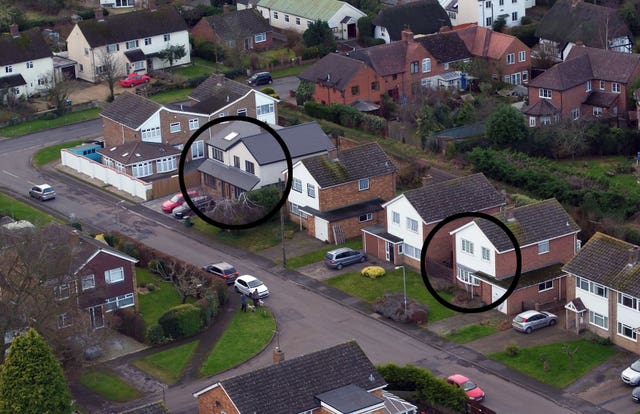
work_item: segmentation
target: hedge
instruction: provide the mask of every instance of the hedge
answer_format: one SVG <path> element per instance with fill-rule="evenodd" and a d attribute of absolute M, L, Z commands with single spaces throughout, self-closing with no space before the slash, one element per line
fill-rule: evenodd
<path fill-rule="evenodd" d="M 203 328 L 203 323 L 200 308 L 192 304 L 183 304 L 170 309 L 160 317 L 158 323 L 162 328 L 165 335 L 175 340 L 181 338 L 191 336 L 199 332 Z"/>
<path fill-rule="evenodd" d="M 306 101 L 304 104 L 305 113 L 311 117 L 324 119 L 348 128 L 358 128 L 373 133 L 384 134 L 386 126 L 386 121 L 384 118 L 364 113 L 348 105 L 338 104 L 335 103 L 328 106 L 317 103 L 313 101 Z"/>

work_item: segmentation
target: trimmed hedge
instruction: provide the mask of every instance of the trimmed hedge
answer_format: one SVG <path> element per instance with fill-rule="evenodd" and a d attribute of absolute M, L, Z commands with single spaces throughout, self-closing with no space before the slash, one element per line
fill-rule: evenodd
<path fill-rule="evenodd" d="M 368 266 L 364 268 L 363 268 L 361 272 L 361 275 L 372 279 L 376 279 L 385 275 L 385 269 L 379 266 Z"/>
<path fill-rule="evenodd" d="M 203 322 L 201 314 L 201 309 L 192 304 L 183 304 L 170 309 L 159 318 L 159 324 L 162 328 L 165 335 L 175 340 L 181 338 L 191 336 L 199 332 L 203 327 Z"/>
<path fill-rule="evenodd" d="M 305 113 L 311 117 L 324 119 L 348 128 L 357 128 L 368 131 L 375 134 L 385 134 L 386 120 L 381 117 L 363 113 L 348 105 L 338 104 L 332 104 L 329 106 L 320 104 L 313 101 L 306 101 L 304 104 Z"/>

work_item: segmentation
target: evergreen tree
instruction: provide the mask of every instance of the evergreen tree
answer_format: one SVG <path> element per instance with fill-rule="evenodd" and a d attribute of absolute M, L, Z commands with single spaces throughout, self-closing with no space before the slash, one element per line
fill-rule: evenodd
<path fill-rule="evenodd" d="M 519 110 L 512 106 L 505 104 L 498 108 L 490 117 L 487 123 L 486 130 L 486 134 L 494 143 L 497 148 L 512 147 L 526 140 L 529 132 L 525 122 L 524 116 Z"/>
<path fill-rule="evenodd" d="M 317 47 L 321 57 L 336 49 L 336 42 L 332 30 L 329 26 L 327 21 L 319 20 L 311 23 L 308 28 L 303 34 L 303 40 L 307 48 L 313 47 Z"/>
<path fill-rule="evenodd" d="M 34 328 L 30 328 L 29 330 L 15 338 L 10 348 L 9 353 L 4 363 L 0 368 L 0 414 L 13 414 L 17 413 L 30 414 L 59 414 L 71 412 L 71 395 L 60 364 L 45 341 Z"/>

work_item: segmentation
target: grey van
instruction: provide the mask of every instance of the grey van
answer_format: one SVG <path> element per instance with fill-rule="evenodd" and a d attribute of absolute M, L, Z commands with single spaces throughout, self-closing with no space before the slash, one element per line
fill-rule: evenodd
<path fill-rule="evenodd" d="M 337 248 L 339 249 L 332 250 L 326 253 L 324 260 L 326 267 L 332 268 L 340 270 L 344 266 L 358 262 L 363 262 L 367 260 L 367 256 L 363 252 L 349 248 Z"/>

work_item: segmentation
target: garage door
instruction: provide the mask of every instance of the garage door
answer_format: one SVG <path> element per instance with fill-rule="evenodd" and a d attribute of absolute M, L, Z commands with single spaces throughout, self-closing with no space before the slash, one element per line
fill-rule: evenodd
<path fill-rule="evenodd" d="M 496 286 L 492 286 L 492 303 L 497 301 L 498 300 L 506 293 L 506 289 L 501 288 Z M 506 300 L 496 308 L 499 311 L 506 314 L 507 308 L 507 300 Z"/>

